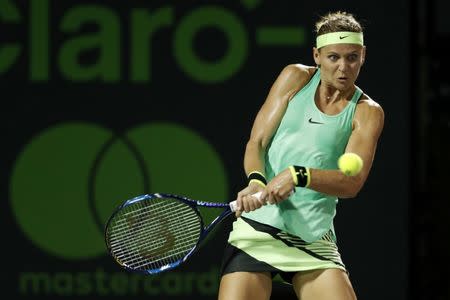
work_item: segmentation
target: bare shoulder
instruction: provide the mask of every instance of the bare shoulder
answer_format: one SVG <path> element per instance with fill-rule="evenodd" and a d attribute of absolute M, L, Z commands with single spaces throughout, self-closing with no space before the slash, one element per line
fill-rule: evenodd
<path fill-rule="evenodd" d="M 380 104 L 375 101 L 365 94 L 363 94 L 358 103 L 356 109 L 356 114 L 374 114 L 379 116 L 380 117 L 384 116 L 384 112 Z"/>
<path fill-rule="evenodd" d="M 308 66 L 301 64 L 290 64 L 286 66 L 285 66 L 281 73 L 282 75 L 287 77 L 291 77 L 297 81 L 303 82 L 306 81 L 307 83 L 314 73 L 316 69 L 315 67 Z"/>
<path fill-rule="evenodd" d="M 363 94 L 356 107 L 355 116 L 354 118 L 355 122 L 355 127 L 367 126 L 376 127 L 380 132 L 384 125 L 384 111 L 380 104 L 375 101 L 365 94 Z"/>
<path fill-rule="evenodd" d="M 316 67 L 307 66 L 302 64 L 289 64 L 283 68 L 279 77 L 282 82 L 284 83 L 286 90 L 289 90 L 292 96 L 307 84 L 313 75 L 316 69 Z"/>

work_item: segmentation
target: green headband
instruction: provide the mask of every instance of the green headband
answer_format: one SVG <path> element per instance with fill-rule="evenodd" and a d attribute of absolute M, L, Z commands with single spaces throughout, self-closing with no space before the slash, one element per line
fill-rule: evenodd
<path fill-rule="evenodd" d="M 318 36 L 316 40 L 317 49 L 318 49 L 331 44 L 357 44 L 362 46 L 364 45 L 363 40 L 363 33 L 361 32 L 333 32 L 331 33 L 323 34 Z"/>

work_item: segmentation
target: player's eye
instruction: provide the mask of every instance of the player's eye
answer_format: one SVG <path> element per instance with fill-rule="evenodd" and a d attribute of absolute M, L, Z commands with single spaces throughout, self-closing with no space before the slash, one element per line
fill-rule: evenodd
<path fill-rule="evenodd" d="M 337 61 L 338 60 L 338 56 L 333 54 L 331 55 L 329 55 L 328 58 L 332 61 Z"/>
<path fill-rule="evenodd" d="M 354 62 L 352 61 L 356 61 L 358 57 L 358 55 L 356 54 L 352 54 L 348 56 L 348 60 Z"/>

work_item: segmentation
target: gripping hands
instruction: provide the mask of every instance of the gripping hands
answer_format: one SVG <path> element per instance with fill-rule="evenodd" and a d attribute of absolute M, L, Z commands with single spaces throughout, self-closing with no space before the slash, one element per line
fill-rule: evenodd
<path fill-rule="evenodd" d="M 288 197 L 294 193 L 295 183 L 291 175 L 291 171 L 287 168 L 276 176 L 268 183 L 266 187 L 260 184 L 254 182 L 250 182 L 249 185 L 239 192 L 237 196 L 235 213 L 236 217 L 240 217 L 243 211 L 247 212 L 253 211 L 267 204 L 277 204 L 288 198 Z"/>

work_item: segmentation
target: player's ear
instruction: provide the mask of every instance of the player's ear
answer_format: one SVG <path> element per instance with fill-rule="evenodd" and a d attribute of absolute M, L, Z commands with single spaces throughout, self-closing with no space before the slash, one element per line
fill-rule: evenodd
<path fill-rule="evenodd" d="M 320 66 L 320 55 L 319 50 L 315 47 L 313 47 L 313 57 L 316 65 L 319 66 Z"/>
<path fill-rule="evenodd" d="M 363 46 L 361 58 L 361 64 L 363 65 L 365 61 L 366 55 L 366 46 Z"/>

